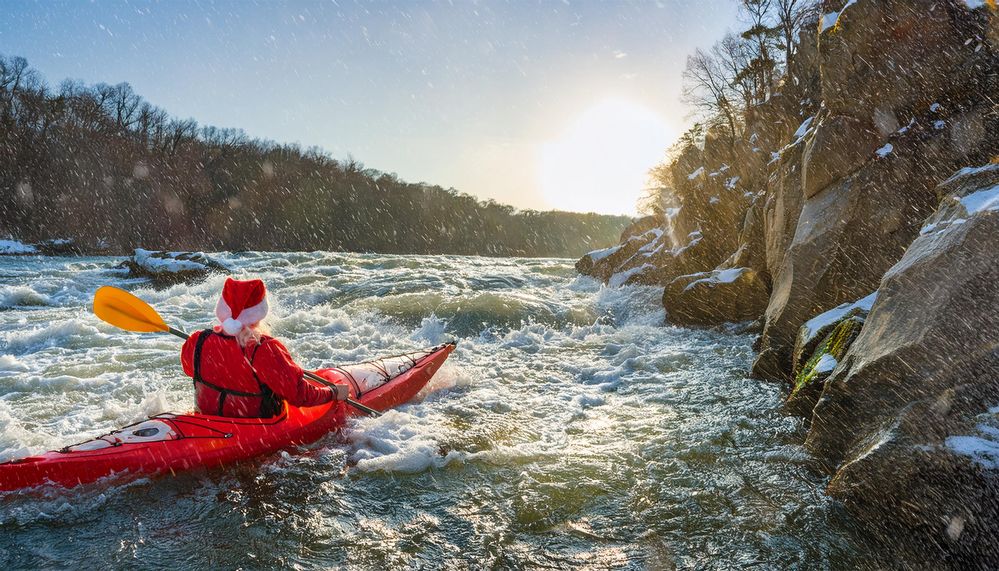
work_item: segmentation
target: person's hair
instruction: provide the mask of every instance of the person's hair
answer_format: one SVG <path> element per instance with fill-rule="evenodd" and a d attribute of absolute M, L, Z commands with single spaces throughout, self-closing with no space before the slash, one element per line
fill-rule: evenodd
<path fill-rule="evenodd" d="M 270 335 L 270 329 L 266 322 L 262 321 L 250 326 L 246 326 L 234 337 L 240 346 L 244 347 L 252 340 L 255 344 L 259 343 L 262 337 Z M 216 325 L 215 330 L 218 331 L 222 328 Z"/>

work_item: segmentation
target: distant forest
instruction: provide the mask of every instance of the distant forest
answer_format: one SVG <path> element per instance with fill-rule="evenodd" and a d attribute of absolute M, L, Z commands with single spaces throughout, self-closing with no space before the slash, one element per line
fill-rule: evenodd
<path fill-rule="evenodd" d="M 517 211 L 512 207 L 428 184 L 402 182 L 397 176 L 365 168 L 355 160 L 336 160 L 322 150 L 249 138 L 240 130 L 201 126 L 192 119 L 177 119 L 140 98 L 127 83 L 87 85 L 69 80 L 53 90 L 24 58 L 0 56 L 0 234 L 28 241 L 70 237 L 86 250 L 128 251 L 132 248 L 227 250 L 325 250 L 394 253 L 542 256 L 574 256 L 616 242 L 628 217 L 561 212 Z"/>

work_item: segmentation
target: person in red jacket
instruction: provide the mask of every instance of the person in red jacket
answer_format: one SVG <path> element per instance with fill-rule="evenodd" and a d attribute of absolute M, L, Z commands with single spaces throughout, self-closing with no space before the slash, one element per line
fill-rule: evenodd
<path fill-rule="evenodd" d="M 320 386 L 305 380 L 302 367 L 296 364 L 283 344 L 269 335 L 261 323 L 268 311 L 265 286 L 261 280 L 240 281 L 229 278 L 225 283 L 215 311 L 220 325 L 192 334 L 184 344 L 180 355 L 184 373 L 193 378 L 196 394 L 196 406 L 200 413 L 230 417 L 272 417 L 281 411 L 283 401 L 295 406 L 313 406 L 347 398 L 346 385 Z"/>

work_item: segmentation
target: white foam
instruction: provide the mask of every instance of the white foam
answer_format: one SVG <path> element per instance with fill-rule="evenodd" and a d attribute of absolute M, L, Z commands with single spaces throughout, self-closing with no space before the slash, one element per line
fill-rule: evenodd
<path fill-rule="evenodd" d="M 25 286 L 9 286 L 0 288 L 0 308 L 22 307 L 33 306 L 44 306 L 51 305 L 52 301 L 47 295 L 40 293 L 29 287 Z"/>

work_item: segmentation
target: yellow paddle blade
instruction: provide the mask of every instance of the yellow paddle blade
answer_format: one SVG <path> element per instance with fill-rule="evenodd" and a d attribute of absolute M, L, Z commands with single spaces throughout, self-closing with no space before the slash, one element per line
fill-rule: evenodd
<path fill-rule="evenodd" d="M 95 315 L 104 321 L 117 327 L 134 332 L 165 332 L 170 329 L 157 312 L 149 305 L 137 297 L 121 289 L 110 286 L 103 286 L 94 293 L 93 308 Z"/>

